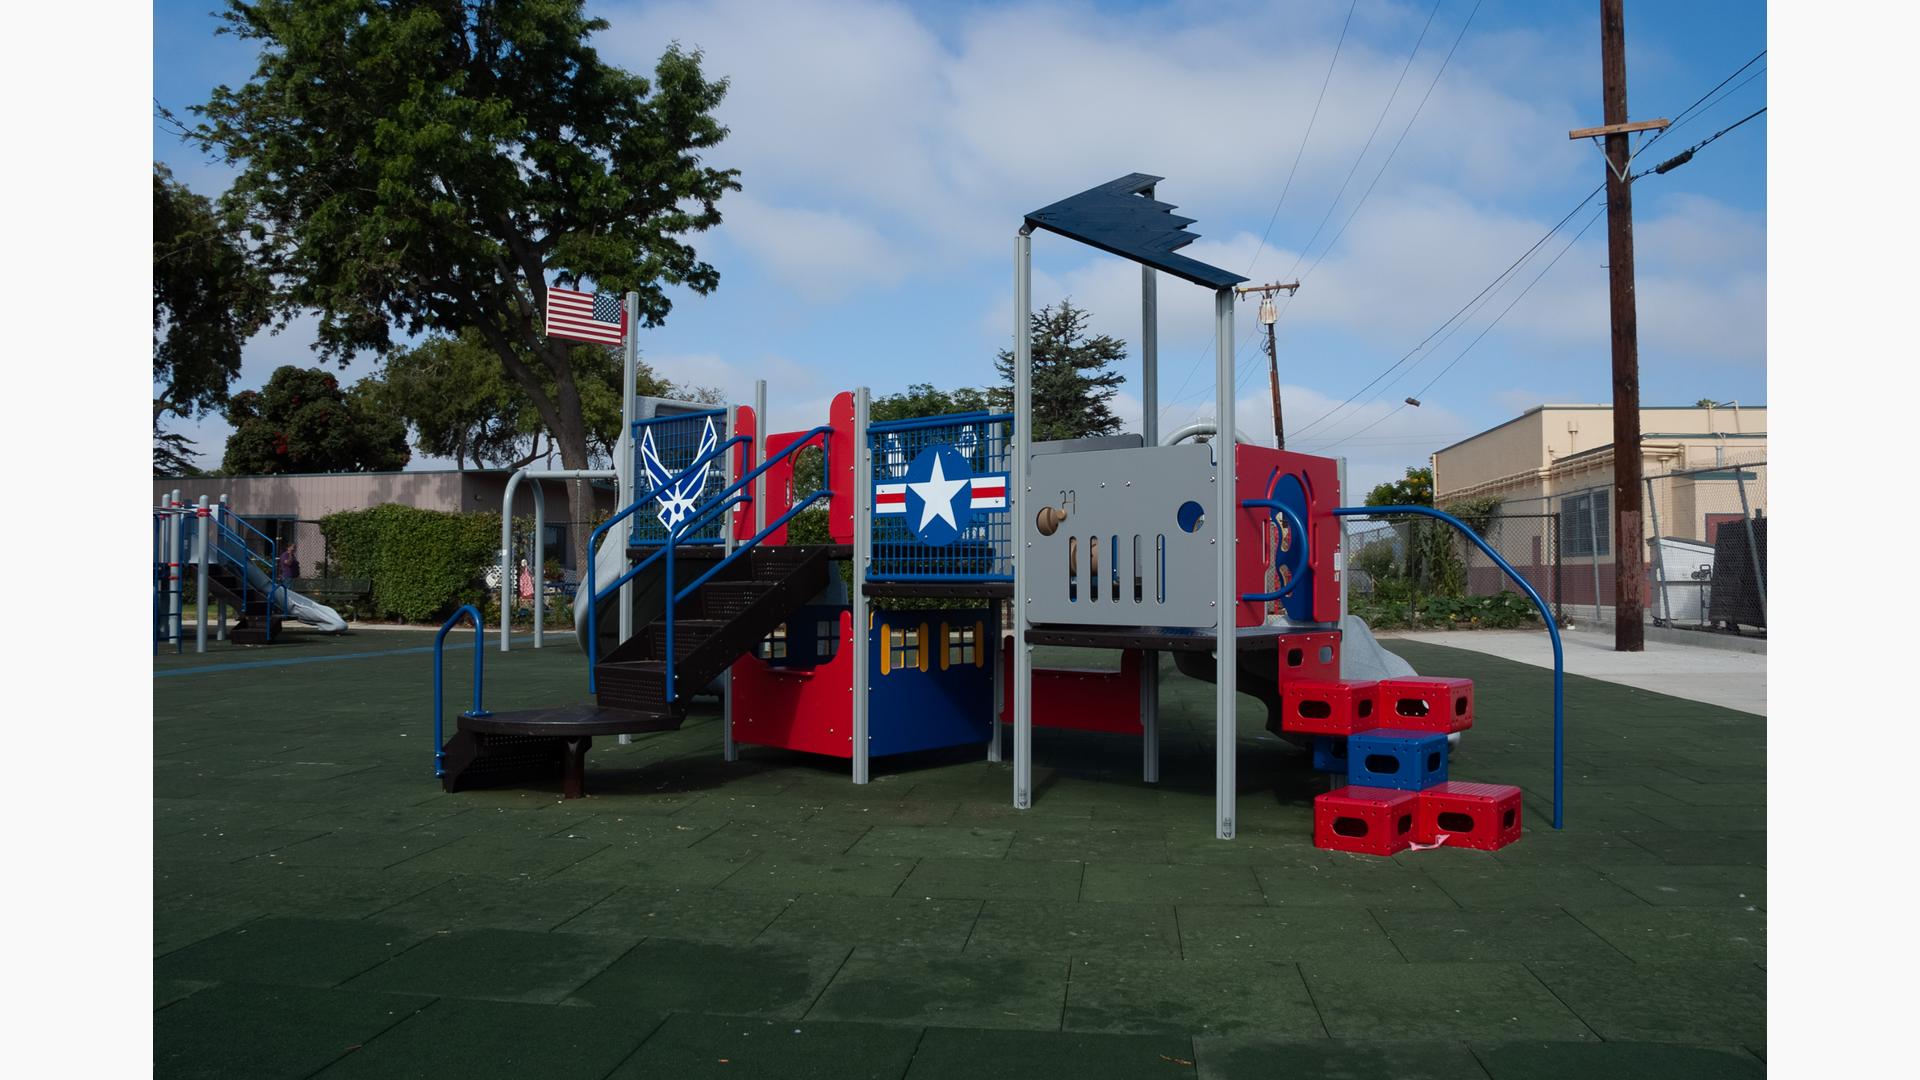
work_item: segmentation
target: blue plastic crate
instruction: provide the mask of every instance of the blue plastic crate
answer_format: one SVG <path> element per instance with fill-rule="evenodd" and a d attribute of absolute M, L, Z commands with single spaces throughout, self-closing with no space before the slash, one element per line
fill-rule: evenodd
<path fill-rule="evenodd" d="M 1314 737 L 1312 746 L 1313 760 L 1313 768 L 1318 771 L 1345 775 L 1348 771 L 1348 753 L 1347 736 L 1318 735 Z"/>
<path fill-rule="evenodd" d="M 1348 741 L 1348 776 L 1350 784 L 1418 791 L 1448 780 L 1448 743 L 1446 734 L 1396 729 L 1379 729 L 1349 736 Z"/>

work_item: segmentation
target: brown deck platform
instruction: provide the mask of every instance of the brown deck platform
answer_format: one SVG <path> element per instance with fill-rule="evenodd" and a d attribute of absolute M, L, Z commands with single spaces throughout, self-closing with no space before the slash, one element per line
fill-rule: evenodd
<path fill-rule="evenodd" d="M 543 709 L 511 711 L 479 715 L 461 714 L 455 734 L 445 747 L 443 786 L 448 792 L 517 779 L 559 768 L 564 799 L 581 798 L 584 794 L 584 761 L 594 736 L 677 730 L 685 718 L 683 713 L 668 715 L 581 703 Z"/>

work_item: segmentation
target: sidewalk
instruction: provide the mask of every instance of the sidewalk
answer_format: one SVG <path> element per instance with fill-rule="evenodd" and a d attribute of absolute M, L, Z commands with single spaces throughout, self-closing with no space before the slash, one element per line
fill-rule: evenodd
<path fill-rule="evenodd" d="M 1642 653 L 1615 653 L 1610 629 L 1604 633 L 1585 631 L 1562 631 L 1567 673 L 1766 716 L 1766 655 L 1650 640 Z M 1456 631 L 1386 632 L 1377 635 L 1388 648 L 1394 640 L 1416 641 L 1477 652 L 1550 669 L 1553 655 L 1547 634 L 1537 631 Z"/>

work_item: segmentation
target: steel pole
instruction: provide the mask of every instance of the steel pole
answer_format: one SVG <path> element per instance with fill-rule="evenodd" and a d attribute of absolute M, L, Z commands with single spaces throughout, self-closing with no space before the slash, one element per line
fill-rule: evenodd
<path fill-rule="evenodd" d="M 1215 455 L 1216 581 L 1216 837 L 1225 840 L 1234 839 L 1237 796 L 1237 586 L 1235 561 L 1237 508 L 1236 485 L 1234 330 L 1233 292 L 1230 287 L 1216 291 L 1216 399 L 1217 433 L 1214 440 Z"/>
<path fill-rule="evenodd" d="M 1142 332 L 1141 345 L 1142 367 L 1142 438 L 1146 446 L 1153 447 L 1159 444 L 1159 425 L 1157 347 L 1157 277 L 1154 268 L 1142 266 Z M 1158 722 L 1158 704 L 1160 664 L 1157 651 L 1143 651 L 1139 680 L 1139 708 L 1143 731 L 1142 746 L 1142 778 L 1145 783 L 1157 783 L 1160 778 L 1160 738 Z M 1150 187 L 1146 194 L 1150 199 L 1153 193 Z"/>
<path fill-rule="evenodd" d="M 763 379 L 755 380 L 753 409 L 755 424 L 752 447 L 752 467 L 759 468 L 765 461 L 768 428 L 767 409 L 767 382 Z M 756 536 L 766 525 L 766 475 L 763 471 L 755 478 L 752 493 L 754 512 L 753 518 Z"/>
<path fill-rule="evenodd" d="M 722 703 L 721 718 L 723 762 L 734 762 L 737 758 L 733 729 L 732 663 L 720 676 Z M 729 556 L 734 552 L 736 544 L 735 520 L 739 509 L 737 504 L 733 508 L 719 512 L 723 552 Z M 723 477 L 722 492 L 731 489 L 735 478 L 734 460 L 740 448 L 736 447 L 721 453 L 721 464 Z M 738 429 L 738 406 L 730 406 L 730 418 L 729 437 Z M 757 412 L 755 418 L 755 431 L 759 429 Z"/>
<path fill-rule="evenodd" d="M 218 602 L 218 619 L 216 640 L 223 641 L 227 640 L 228 606 L 223 596 Z M 218 505 L 215 511 L 217 515 L 222 515 L 227 512 L 230 497 L 226 494 L 221 494 L 218 499 Z M 217 527 L 222 519 L 216 515 L 214 534 L 216 544 L 218 533 Z"/>
<path fill-rule="evenodd" d="M 182 516 L 181 489 L 173 489 L 170 495 L 169 504 L 172 512 L 169 516 L 171 531 L 169 535 L 169 641 L 179 647 L 183 645 L 183 552 L 185 544 L 185 532 Z"/>
<path fill-rule="evenodd" d="M 617 445 L 615 467 L 617 475 L 617 511 L 623 510 L 634 501 L 635 486 L 633 472 L 635 452 L 632 442 L 632 429 L 637 416 L 637 393 L 638 348 L 637 333 L 640 316 L 638 292 L 627 292 L 625 299 L 625 318 L 621 440 Z M 618 640 L 624 644 L 633 634 L 632 586 L 630 582 L 621 586 L 618 595 Z M 597 558 L 597 552 L 588 551 L 589 559 Z"/>
<path fill-rule="evenodd" d="M 537 478 L 532 485 L 534 507 L 533 552 L 530 569 L 532 590 L 533 648 L 538 649 L 543 648 L 544 612 L 544 536 L 545 514 L 543 485 Z M 507 620 L 503 609 L 502 619 L 503 625 Z"/>
<path fill-rule="evenodd" d="M 1015 258 L 1014 442 L 1011 466 L 1011 486 L 1016 498 L 1011 509 L 1015 549 L 1012 557 L 1014 582 L 1013 613 L 1013 738 L 1014 782 L 1013 805 L 1018 809 L 1029 809 L 1032 801 L 1032 719 L 1031 708 L 1032 662 L 1031 646 L 1025 640 L 1029 594 L 1025 536 L 1027 529 L 1021 515 L 1026 513 L 1025 496 L 1031 493 L 1028 480 L 1032 433 L 1031 372 L 1031 242 L 1029 229 L 1023 225 L 1016 237 Z"/>
<path fill-rule="evenodd" d="M 1766 592 L 1764 574 L 1761 568 L 1760 557 L 1752 522 L 1752 515 L 1743 480 L 1740 467 L 1737 463 L 1734 467 L 1736 485 L 1741 503 L 1743 523 L 1748 542 L 1749 556 L 1752 563 L 1762 614 L 1766 613 Z"/>
<path fill-rule="evenodd" d="M 1667 581 L 1664 565 L 1664 552 L 1660 540 L 1660 529 L 1657 506 L 1653 485 L 1654 478 L 1648 476 L 1645 480 L 1646 494 L 1646 505 L 1648 510 L 1652 533 L 1650 538 L 1654 548 L 1654 562 L 1655 574 L 1659 582 L 1662 616 L 1668 624 L 1672 623 L 1671 605 L 1667 587 Z"/>
<path fill-rule="evenodd" d="M 197 535 L 198 540 L 196 553 L 197 609 L 196 653 L 206 653 L 207 642 L 209 591 L 208 575 L 209 567 L 210 513 L 208 496 L 200 495 L 196 507 Z"/>
<path fill-rule="evenodd" d="M 853 504 L 853 544 L 850 588 L 853 626 L 852 641 L 852 724 L 850 754 L 854 784 L 866 784 L 870 779 L 870 695 L 869 678 L 871 645 L 870 610 L 864 587 L 870 566 L 872 538 L 870 514 L 872 474 L 868 444 L 870 395 L 867 387 L 855 389 L 852 475 L 848 490 Z"/>

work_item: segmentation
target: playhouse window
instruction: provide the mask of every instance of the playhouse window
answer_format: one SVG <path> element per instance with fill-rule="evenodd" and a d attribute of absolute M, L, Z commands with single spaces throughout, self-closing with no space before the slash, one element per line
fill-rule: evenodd
<path fill-rule="evenodd" d="M 888 665 L 888 672 L 919 667 L 920 636 L 917 628 L 889 628 L 889 639 L 890 661 Z"/>
<path fill-rule="evenodd" d="M 836 654 L 839 642 L 839 624 L 837 620 L 820 620 L 816 622 L 816 657 L 821 661 L 825 661 Z"/>
<path fill-rule="evenodd" d="M 788 658 L 788 633 L 786 624 L 781 624 L 775 628 L 761 644 L 761 658 L 767 660 Z"/>
<path fill-rule="evenodd" d="M 974 663 L 978 646 L 975 626 L 951 627 L 948 633 L 948 659 L 950 667 Z"/>

